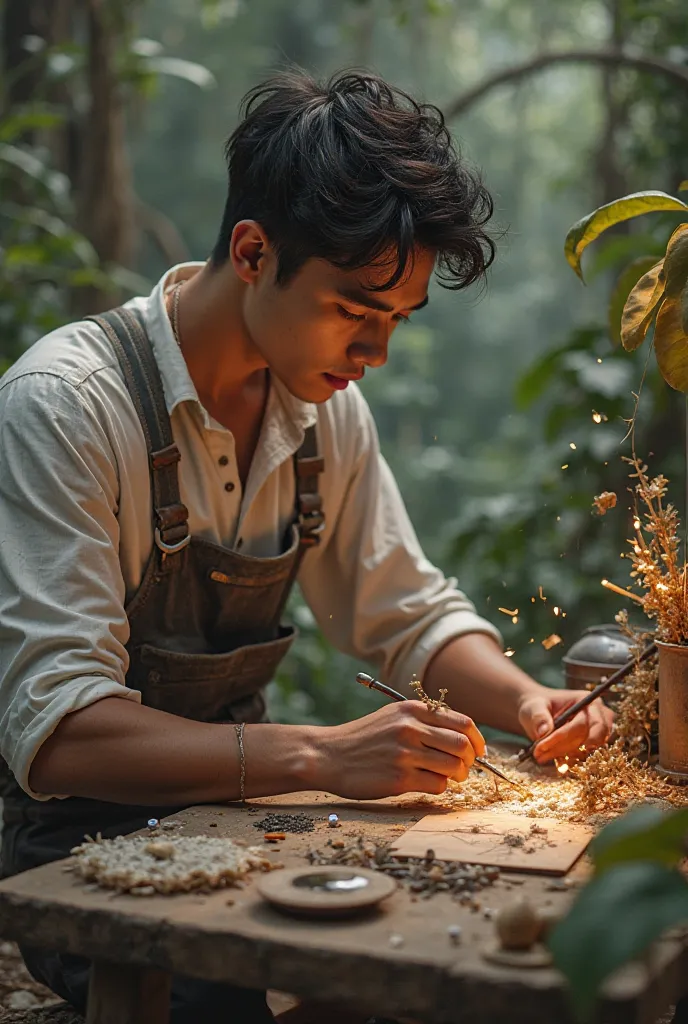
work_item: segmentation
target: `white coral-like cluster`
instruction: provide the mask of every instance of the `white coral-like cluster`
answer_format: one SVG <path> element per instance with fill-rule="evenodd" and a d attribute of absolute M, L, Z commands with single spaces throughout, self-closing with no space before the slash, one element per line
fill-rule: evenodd
<path fill-rule="evenodd" d="M 152 839 L 148 835 L 90 840 L 74 848 L 68 867 L 86 881 L 117 892 L 145 895 L 215 889 L 231 886 L 252 870 L 271 870 L 274 865 L 266 856 L 263 848 L 242 846 L 229 839 L 199 836 Z"/>

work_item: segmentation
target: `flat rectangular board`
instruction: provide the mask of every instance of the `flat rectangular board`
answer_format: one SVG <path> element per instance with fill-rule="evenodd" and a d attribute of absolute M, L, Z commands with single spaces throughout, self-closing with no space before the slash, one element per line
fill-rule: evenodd
<path fill-rule="evenodd" d="M 552 875 L 565 875 L 584 852 L 594 834 L 592 829 L 583 825 L 563 822 L 550 818 L 534 818 L 488 809 L 461 811 L 426 815 L 394 842 L 393 851 L 401 857 L 423 857 L 429 849 L 433 850 L 436 859 L 458 861 L 499 867 L 504 870 Z"/>

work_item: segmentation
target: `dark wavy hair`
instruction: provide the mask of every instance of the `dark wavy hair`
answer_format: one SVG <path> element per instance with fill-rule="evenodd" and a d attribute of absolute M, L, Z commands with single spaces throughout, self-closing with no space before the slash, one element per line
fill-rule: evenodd
<path fill-rule="evenodd" d="M 402 279 L 417 246 L 437 252 L 437 277 L 446 288 L 461 289 L 483 278 L 495 255 L 495 245 L 484 229 L 493 212 L 493 202 L 478 173 L 466 165 L 455 148 L 439 108 L 420 103 L 371 72 L 346 70 L 321 84 L 301 70 L 284 72 L 252 89 L 242 101 L 242 120 L 227 142 L 226 151 L 229 173 L 229 189 L 220 233 L 211 258 L 216 267 L 227 261 L 232 229 L 242 219 L 259 221 L 274 247 L 278 259 L 277 283 L 286 284 L 309 258 L 321 258 L 341 268 L 390 267 L 390 275 L 376 290 L 392 289 Z"/>

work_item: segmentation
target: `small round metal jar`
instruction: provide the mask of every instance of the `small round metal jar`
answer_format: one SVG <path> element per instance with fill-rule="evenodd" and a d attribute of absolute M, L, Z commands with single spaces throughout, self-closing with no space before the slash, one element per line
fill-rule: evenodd
<path fill-rule="evenodd" d="M 573 644 L 562 660 L 567 688 L 591 690 L 620 667 L 628 662 L 631 656 L 632 639 L 623 633 L 617 624 L 604 624 L 587 628 L 580 639 Z M 611 708 L 615 707 L 615 693 L 613 689 L 604 696 L 605 701 Z"/>

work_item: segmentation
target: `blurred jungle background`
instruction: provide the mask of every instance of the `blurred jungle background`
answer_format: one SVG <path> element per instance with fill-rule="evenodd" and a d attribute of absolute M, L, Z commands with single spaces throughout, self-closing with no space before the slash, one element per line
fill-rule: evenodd
<path fill-rule="evenodd" d="M 205 259 L 214 241 L 225 197 L 224 141 L 235 123 L 243 92 L 272 70 L 293 62 L 322 76 L 346 66 L 367 66 L 443 109 L 465 155 L 481 168 L 495 199 L 499 254 L 486 291 L 456 295 L 434 286 L 430 306 L 394 334 L 388 367 L 366 378 L 365 389 L 378 423 L 381 439 L 427 553 L 469 593 L 481 611 L 499 625 L 518 664 L 549 684 L 561 684 L 560 657 L 586 626 L 612 620 L 620 601 L 599 586 L 603 576 L 626 586 L 629 564 L 620 560 L 629 526 L 624 436 L 647 362 L 636 433 L 637 451 L 672 480 L 672 496 L 683 512 L 685 400 L 662 382 L 646 349 L 627 354 L 614 343 L 607 312 L 620 270 L 634 257 L 662 252 L 676 215 L 642 218 L 610 233 L 585 259 L 587 288 L 577 280 L 563 258 L 563 239 L 570 224 L 594 207 L 629 192 L 653 188 L 674 193 L 688 173 L 688 23 L 683 0 L 355 0 L 3 0 L 1 25 L 0 134 L 0 372 L 38 337 L 63 322 L 148 289 L 168 266 L 188 258 Z M 286 721 L 332 722 L 359 715 L 379 701 L 352 681 L 357 665 L 322 642 L 308 608 L 297 597 L 292 608 L 303 634 L 273 689 L 273 714 Z M 620 493 L 619 509 L 601 519 L 592 513 L 592 497 L 606 489 Z M 547 650 L 541 643 L 554 633 L 563 641 Z"/>

